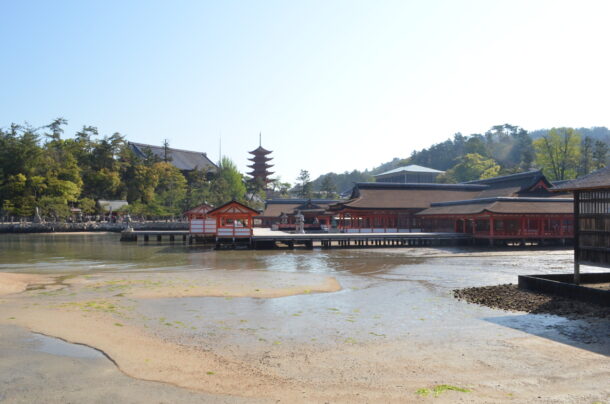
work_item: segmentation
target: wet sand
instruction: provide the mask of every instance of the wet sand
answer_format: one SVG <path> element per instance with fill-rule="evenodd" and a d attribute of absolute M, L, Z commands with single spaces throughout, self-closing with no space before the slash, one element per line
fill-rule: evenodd
<path fill-rule="evenodd" d="M 48 385 L 49 402 L 76 401 L 84 401 L 175 402 L 179 401 L 224 402 L 503 402 L 590 403 L 610 400 L 610 320 L 577 320 L 551 315 L 508 312 L 459 301 L 453 298 L 453 289 L 512 281 L 519 272 L 546 272 L 569 265 L 569 252 L 553 251 L 544 252 L 486 253 L 465 250 L 397 249 L 385 250 L 274 253 L 200 252 L 189 255 L 187 267 L 170 268 L 69 272 L 43 279 L 4 276 L 38 286 L 0 297 L 0 351 L 16 346 L 20 353 L 10 353 L 0 366 L 1 398 L 8 402 L 38 401 L 42 392 L 40 383 L 31 378 L 10 376 L 35 371 L 59 378 Z M 111 358 L 73 359 L 65 374 L 75 377 L 70 385 L 58 382 L 66 357 L 35 351 L 22 342 L 28 330 L 97 348 Z M 77 391 L 79 386 L 93 386 L 89 396 Z M 160 395 L 148 394 L 145 385 Z M 204 269 L 212 261 L 217 269 Z"/>
<path fill-rule="evenodd" d="M 51 284 L 55 282 L 54 277 L 32 274 L 0 273 L 0 296 L 13 294 L 25 291 L 28 287 L 37 286 L 43 286 Z"/>

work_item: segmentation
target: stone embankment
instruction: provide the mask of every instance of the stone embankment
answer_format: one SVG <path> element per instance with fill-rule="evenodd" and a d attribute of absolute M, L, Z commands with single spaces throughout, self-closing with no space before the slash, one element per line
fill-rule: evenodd
<path fill-rule="evenodd" d="M 54 222 L 38 223 L 24 222 L 20 223 L 17 222 L 13 223 L 0 223 L 0 233 L 42 233 L 65 232 L 121 232 L 127 227 L 126 223 L 93 222 L 75 223 Z M 131 222 L 131 227 L 135 230 L 188 230 L 188 222 Z"/>

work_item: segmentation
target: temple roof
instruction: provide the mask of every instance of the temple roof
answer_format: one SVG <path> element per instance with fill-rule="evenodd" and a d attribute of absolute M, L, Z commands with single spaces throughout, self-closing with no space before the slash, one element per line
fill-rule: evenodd
<path fill-rule="evenodd" d="M 275 199 L 271 200 L 266 200 L 265 209 L 261 216 L 272 217 L 279 217 L 282 213 L 289 214 L 293 214 L 295 210 L 305 208 L 310 203 L 320 209 L 328 210 L 329 206 L 338 202 L 338 200 L 318 199 Z"/>
<path fill-rule="evenodd" d="M 264 170 L 263 171 L 259 170 L 253 170 L 246 174 L 253 176 L 258 176 L 260 177 L 265 176 L 269 176 L 275 173 L 273 172 L 272 172 Z"/>
<path fill-rule="evenodd" d="M 493 198 L 484 198 L 469 200 L 455 201 L 432 203 L 430 208 L 424 210 L 416 214 L 421 216 L 432 215 L 469 215 L 482 213 L 486 211 L 491 213 L 506 214 L 573 214 L 573 198 L 541 198 L 519 197 L 495 197 Z"/>
<path fill-rule="evenodd" d="M 487 189 L 480 193 L 479 198 L 502 196 L 518 196 L 519 194 L 535 192 L 542 194 L 549 194 L 548 189 L 552 186 L 546 179 L 541 170 L 535 170 L 526 172 L 496 177 L 485 179 L 466 182 L 465 184 L 469 184 L 488 185 Z"/>
<path fill-rule="evenodd" d="M 183 213 L 183 215 L 187 216 L 189 215 L 206 214 L 213 209 L 210 205 L 204 203 L 189 210 Z"/>
<path fill-rule="evenodd" d="M 265 149 L 261 146 L 260 145 L 257 149 L 248 152 L 249 154 L 260 155 L 266 155 L 271 153 L 273 152 Z"/>
<path fill-rule="evenodd" d="M 213 171 L 218 171 L 218 166 L 211 161 L 207 156 L 206 153 L 201 152 L 184 150 L 171 148 L 168 148 L 169 156 L 171 158 L 170 163 L 180 170 L 185 171 L 190 171 L 198 169 L 207 169 Z M 128 144 L 130 148 L 138 157 L 143 158 L 146 156 L 146 151 L 149 150 L 154 155 L 162 159 L 165 157 L 165 151 L 164 147 L 138 143 L 129 142 Z"/>
<path fill-rule="evenodd" d="M 259 212 L 253 209 L 246 205 L 235 200 L 226 203 L 222 205 L 207 212 L 208 216 L 212 216 L 226 214 L 252 214 L 257 215 Z"/>
<path fill-rule="evenodd" d="M 264 162 L 273 160 L 273 158 L 264 156 L 265 155 L 259 155 L 252 158 L 248 158 L 248 160 L 255 162 L 260 162 L 260 161 Z"/>
<path fill-rule="evenodd" d="M 263 164 L 260 163 L 256 164 L 248 165 L 247 167 L 255 169 L 263 169 L 269 168 L 275 166 L 272 164 Z"/>
<path fill-rule="evenodd" d="M 563 192 L 569 191 L 588 190 L 610 188 L 610 167 L 605 167 L 589 174 L 578 178 L 574 180 L 560 183 L 561 184 L 556 184 L 552 191 Z"/>
<path fill-rule="evenodd" d="M 406 172 L 413 173 L 433 173 L 440 174 L 445 172 L 443 171 L 437 170 L 430 168 L 417 165 L 409 165 L 400 167 L 375 175 L 375 177 L 379 177 L 388 175 L 393 174 Z"/>
<path fill-rule="evenodd" d="M 485 189 L 486 185 L 450 184 L 433 184 L 419 183 L 407 184 L 385 183 L 357 183 L 352 192 L 351 199 L 346 202 L 339 203 L 334 207 L 340 209 L 343 207 L 354 209 L 421 209 L 428 208 L 432 202 L 466 199 L 476 197 L 478 193 Z"/>
<path fill-rule="evenodd" d="M 350 200 L 336 205 L 334 209 L 395 209 L 425 209 L 430 207 L 432 203 L 469 200 L 489 200 L 489 198 L 508 197 L 543 197 L 548 199 L 555 196 L 547 190 L 551 185 L 546 179 L 540 170 L 532 171 L 457 184 L 417 183 L 359 183 L 355 184 Z"/>

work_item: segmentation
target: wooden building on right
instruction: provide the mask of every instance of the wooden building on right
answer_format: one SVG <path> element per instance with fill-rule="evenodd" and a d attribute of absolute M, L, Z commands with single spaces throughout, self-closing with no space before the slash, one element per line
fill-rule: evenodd
<path fill-rule="evenodd" d="M 561 192 L 572 192 L 574 197 L 574 216 L 575 220 L 574 231 L 574 280 L 576 284 L 580 283 L 580 264 L 610 267 L 610 166 L 574 180 L 563 183 L 553 188 L 552 191 Z"/>
<path fill-rule="evenodd" d="M 519 288 L 532 291 L 548 293 L 580 300 L 610 307 L 610 272 L 592 271 L 585 273 L 580 273 L 580 265 L 586 265 L 610 268 L 610 166 L 571 181 L 557 185 L 551 190 L 557 192 L 572 192 L 574 196 L 574 274 L 549 274 L 519 275 L 518 280 Z"/>

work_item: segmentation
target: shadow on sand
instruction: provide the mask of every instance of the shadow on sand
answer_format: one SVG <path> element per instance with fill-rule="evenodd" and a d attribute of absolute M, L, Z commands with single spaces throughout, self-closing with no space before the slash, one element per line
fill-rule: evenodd
<path fill-rule="evenodd" d="M 514 315 L 484 318 L 485 321 L 505 327 L 513 329 L 585 350 L 607 356 L 610 356 L 610 319 L 587 317 L 576 319 L 546 314 L 522 314 L 520 315 Z"/>

